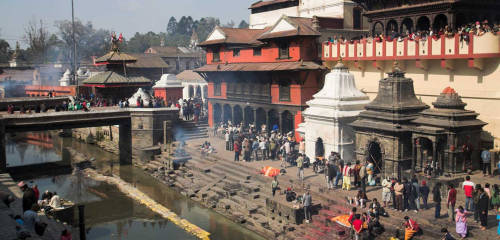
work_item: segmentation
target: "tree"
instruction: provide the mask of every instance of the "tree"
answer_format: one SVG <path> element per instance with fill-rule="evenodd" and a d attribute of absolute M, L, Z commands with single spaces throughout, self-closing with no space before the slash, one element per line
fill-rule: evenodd
<path fill-rule="evenodd" d="M 31 60 L 38 63 L 46 61 L 46 52 L 48 47 L 49 33 L 47 29 L 42 20 L 39 21 L 39 25 L 34 19 L 28 23 L 28 25 L 25 29 L 25 34 L 24 39 L 28 45 L 28 51 Z"/>
<path fill-rule="evenodd" d="M 151 31 L 143 35 L 137 32 L 136 31 L 135 35 L 126 42 L 126 46 L 125 50 L 128 52 L 141 53 L 145 52 L 145 50 L 152 46 L 159 46 L 162 38 L 166 38 L 165 33 L 160 33 L 158 34 Z"/>
<path fill-rule="evenodd" d="M 176 33 L 177 29 L 177 23 L 178 25 L 176 18 L 172 16 L 169 21 L 167 27 L 167 33 L 168 35 L 172 35 L 172 34 Z"/>
<path fill-rule="evenodd" d="M 5 63 L 9 61 L 11 57 L 10 48 L 10 46 L 8 42 L 3 39 L 0 39 L 0 63 Z"/>
<path fill-rule="evenodd" d="M 215 27 L 220 25 L 220 20 L 212 17 L 208 17 L 206 18 L 201 18 L 196 27 L 196 29 L 195 29 L 198 35 L 200 41 L 204 41 L 213 30 Z"/>
<path fill-rule="evenodd" d="M 238 28 L 242 29 L 245 29 L 249 27 L 249 24 L 244 20 L 243 20 L 239 23 Z"/>
<path fill-rule="evenodd" d="M 236 23 L 232 20 L 228 22 L 223 26 L 229 28 L 234 28 L 235 24 Z"/>

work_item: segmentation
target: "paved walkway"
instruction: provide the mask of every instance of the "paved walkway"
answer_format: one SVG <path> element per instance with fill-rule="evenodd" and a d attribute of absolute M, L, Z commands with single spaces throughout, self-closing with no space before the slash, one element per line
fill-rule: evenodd
<path fill-rule="evenodd" d="M 17 186 L 17 185 L 10 176 L 9 174 L 0 174 L 0 191 L 9 192 L 17 198 L 11 205 L 9 209 L 2 203 L 0 203 L 0 240 L 10 240 L 17 239 L 16 234 L 15 228 L 16 224 L 12 216 L 18 215 L 22 215 L 22 194 L 21 190 Z M 70 226 L 66 226 L 51 219 L 49 219 L 44 215 L 40 215 L 40 220 L 48 224 L 45 234 L 41 237 L 36 236 L 28 239 L 38 239 L 47 240 L 60 239 L 60 233 L 67 227 L 72 233 L 73 240 L 79 240 L 78 231 L 72 230 Z"/>
<path fill-rule="evenodd" d="M 415 218 L 420 222 L 424 223 L 430 226 L 434 226 L 445 227 L 456 236 L 455 231 L 455 224 L 447 218 L 446 197 L 443 201 L 440 219 L 434 219 L 434 204 L 432 203 L 432 194 L 429 194 L 429 205 L 430 209 L 422 210 L 417 213 L 411 211 L 403 213 L 399 213 L 387 208 L 388 213 L 393 217 L 401 217 L 405 215 Z M 187 144 L 193 146 L 201 145 L 203 142 L 208 141 L 215 147 L 217 153 L 214 153 L 219 159 L 232 162 L 234 158 L 234 152 L 226 151 L 224 139 L 212 136 L 208 138 L 193 139 L 186 142 Z M 496 212 L 491 210 L 488 220 L 488 229 L 486 233 L 479 230 L 479 224 L 475 223 L 471 215 L 468 221 L 470 231 L 474 236 L 474 240 L 479 236 L 488 236 L 482 239 L 498 239 L 498 235 L 496 235 L 496 228 L 498 225 L 496 218 Z M 321 191 L 326 188 L 326 183 L 323 174 L 315 174 L 311 168 L 306 168 L 304 172 L 304 186 L 319 187 Z M 263 166 L 268 166 L 280 168 L 280 161 L 263 160 L 247 162 L 241 161 L 239 163 L 254 169 L 257 173 Z M 500 183 L 498 176 L 494 177 L 483 177 L 482 173 L 478 173 L 471 175 L 472 181 L 484 185 L 487 181 L 491 185 Z M 284 178 L 280 176 L 280 185 L 285 188 L 291 183 L 298 182 L 296 167 L 287 167 L 286 169 L 288 178 L 290 182 L 283 182 Z M 338 199 L 339 195 L 347 199 L 347 197 L 354 197 L 358 190 L 354 188 L 349 191 L 339 189 L 335 190 L 326 190 L 328 195 L 330 194 Z M 367 194 L 369 199 L 377 198 L 381 199 L 381 186 L 375 186 L 373 187 L 367 187 Z M 465 200 L 463 191 L 457 187 L 457 202 L 456 207 L 461 205 L 464 206 Z M 384 218 L 382 218 L 380 223 L 384 224 Z M 302 194 L 300 190 L 297 191 Z"/>

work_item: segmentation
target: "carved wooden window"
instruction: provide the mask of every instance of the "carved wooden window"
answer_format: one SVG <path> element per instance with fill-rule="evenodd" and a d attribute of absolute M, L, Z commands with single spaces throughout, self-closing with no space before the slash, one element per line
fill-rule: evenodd
<path fill-rule="evenodd" d="M 282 59 L 288 59 L 289 57 L 289 44 L 287 43 L 280 43 L 279 48 L 279 58 Z"/>
<path fill-rule="evenodd" d="M 221 96 L 221 82 L 216 81 L 215 83 L 214 81 L 214 96 Z"/>
<path fill-rule="evenodd" d="M 254 48 L 253 51 L 253 55 L 256 56 L 261 56 L 262 54 L 262 48 Z"/>
<path fill-rule="evenodd" d="M 282 101 L 289 101 L 291 100 L 290 87 L 289 80 L 287 79 L 285 80 L 280 81 L 279 86 L 279 100 Z"/>
<path fill-rule="evenodd" d="M 214 50 L 213 48 L 213 62 L 220 62 L 220 50 L 219 48 L 215 48 Z"/>

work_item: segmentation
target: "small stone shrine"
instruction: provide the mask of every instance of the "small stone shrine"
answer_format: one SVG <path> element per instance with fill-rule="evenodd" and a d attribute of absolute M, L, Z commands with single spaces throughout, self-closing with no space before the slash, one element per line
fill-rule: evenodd
<path fill-rule="evenodd" d="M 323 141 L 326 158 L 331 151 L 338 152 L 344 160 L 350 161 L 355 159 L 354 152 L 355 148 L 354 141 L 354 132 L 349 124 L 353 122 L 366 104 L 370 102 L 368 96 L 356 88 L 355 84 L 354 77 L 340 61 L 330 73 L 326 74 L 323 88 L 312 97 L 314 98 L 306 103 L 310 106 L 303 113 L 305 121 L 299 125 L 298 131 L 305 138 L 306 150 L 306 155 L 311 159 L 315 159 L 315 150 L 316 142 L 320 139 Z"/>
<path fill-rule="evenodd" d="M 366 110 L 360 113 L 358 119 L 351 124 L 354 130 L 356 139 L 356 159 L 362 162 L 367 161 L 373 162 L 375 170 L 385 176 L 401 177 L 402 171 L 410 169 L 412 161 L 412 133 L 414 124 L 412 121 L 420 116 L 420 112 L 429 107 L 415 96 L 412 78 L 406 78 L 404 74 L 395 62 L 394 70 L 390 73 L 388 78 L 381 79 L 379 82 L 379 88 L 377 96 L 372 102 L 365 106 Z"/>
<path fill-rule="evenodd" d="M 154 94 L 155 98 L 160 98 L 165 101 L 166 104 L 170 104 L 175 103 L 182 98 L 183 90 L 183 86 L 181 81 L 173 74 L 163 74 L 158 82 L 153 86 Z"/>
<path fill-rule="evenodd" d="M 487 124 L 477 118 L 478 113 L 469 110 L 465 110 L 466 103 L 463 102 L 458 94 L 453 88 L 447 87 L 443 91 L 433 104 L 434 108 L 423 111 L 419 117 L 412 122 L 416 124 L 412 138 L 413 140 L 413 160 L 412 169 L 418 171 L 423 169 L 426 165 L 428 161 L 434 163 L 433 168 L 439 170 L 439 172 L 454 173 L 464 172 L 468 169 L 475 169 L 479 168 L 480 158 L 480 148 L 482 127 Z"/>

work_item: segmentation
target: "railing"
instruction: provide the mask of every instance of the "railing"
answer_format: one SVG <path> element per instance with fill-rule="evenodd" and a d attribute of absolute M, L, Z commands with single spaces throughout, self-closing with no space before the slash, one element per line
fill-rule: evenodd
<path fill-rule="evenodd" d="M 335 61 L 339 59 L 360 61 L 367 60 L 394 60 L 417 59 L 466 59 L 483 58 L 500 57 L 500 34 L 487 33 L 481 36 L 477 36 L 473 34 L 469 34 L 469 41 L 461 40 L 458 34 L 452 37 L 442 36 L 434 40 L 431 36 L 424 39 L 411 40 L 405 37 L 401 42 L 397 39 L 380 41 L 364 39 L 352 42 L 337 43 L 325 42 L 322 46 L 322 57 L 324 61 Z"/>

